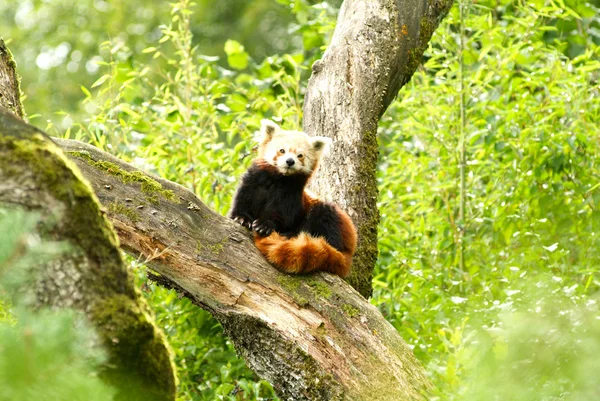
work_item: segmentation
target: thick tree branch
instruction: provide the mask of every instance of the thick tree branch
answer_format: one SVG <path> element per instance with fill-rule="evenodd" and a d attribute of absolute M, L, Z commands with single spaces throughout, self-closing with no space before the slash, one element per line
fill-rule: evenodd
<path fill-rule="evenodd" d="M 377 256 L 377 227 L 379 219 L 376 202 L 377 196 L 376 168 L 378 149 L 376 134 L 378 121 L 403 85 L 408 82 L 421 61 L 422 56 L 433 33 L 452 5 L 453 0 L 347 0 L 342 4 L 333 38 L 322 59 L 313 65 L 304 105 L 304 129 L 312 135 L 324 135 L 333 139 L 334 150 L 327 162 L 320 167 L 320 171 L 312 185 L 314 190 L 322 196 L 339 204 L 349 213 L 359 229 L 359 244 L 348 281 L 367 298 L 371 293 L 371 277 Z"/>
<path fill-rule="evenodd" d="M 102 374 L 102 378 L 119 389 L 117 400 L 145 400 L 166 401 L 175 399 L 176 379 L 164 337 L 156 329 L 144 303 L 134 289 L 133 281 L 122 261 L 116 236 L 109 222 L 101 213 L 100 206 L 91 189 L 82 179 L 80 173 L 45 134 L 24 122 L 0 106 L 0 208 L 17 208 L 36 211 L 42 216 L 38 232 L 43 238 L 68 244 L 70 250 L 59 258 L 40 267 L 29 291 L 35 293 L 35 306 L 68 307 L 85 313 L 102 341 L 110 359 Z"/>
<path fill-rule="evenodd" d="M 67 244 L 70 252 L 40 267 L 35 282 L 30 284 L 31 288 L 22 290 L 36 293 L 35 306 L 68 307 L 85 313 L 94 327 L 109 357 L 102 373 L 103 379 L 117 388 L 116 400 L 141 401 L 167 401 L 175 399 L 176 379 L 169 351 L 163 336 L 156 328 L 144 302 L 135 291 L 132 279 L 122 261 L 117 239 L 108 220 L 100 213 L 100 206 L 89 185 L 83 181 L 79 172 L 54 143 L 42 132 L 22 121 L 23 113 L 14 59 L 0 38 L 0 207 L 33 210 L 40 214 L 39 233 L 41 237 Z"/>
<path fill-rule="evenodd" d="M 183 290 L 195 303 L 208 310 L 219 320 L 241 354 L 253 370 L 273 384 L 284 400 L 407 400 L 419 397 L 427 382 L 423 369 L 395 330 L 372 305 L 340 278 L 325 273 L 305 276 L 291 276 L 279 272 L 269 265 L 255 247 L 248 232 L 232 221 L 213 212 L 188 190 L 174 183 L 147 175 L 114 157 L 89 145 L 74 141 L 57 139 L 56 143 L 72 157 L 92 185 L 115 227 L 125 250 L 144 261 L 161 276 L 160 280 Z"/>

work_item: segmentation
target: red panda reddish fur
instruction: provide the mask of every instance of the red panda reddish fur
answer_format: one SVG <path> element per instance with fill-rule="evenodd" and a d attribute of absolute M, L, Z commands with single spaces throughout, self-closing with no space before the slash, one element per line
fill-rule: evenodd
<path fill-rule="evenodd" d="M 305 191 L 305 187 L 316 168 L 321 157 L 331 142 L 328 138 L 312 137 L 298 131 L 284 131 L 271 121 L 263 120 L 258 156 L 243 177 L 235 195 L 230 217 L 254 232 L 256 245 L 269 262 L 279 269 L 289 273 L 306 273 L 318 271 L 325 271 L 345 277 L 349 274 L 357 240 L 356 230 L 349 216 L 337 206 L 312 196 Z"/>
<path fill-rule="evenodd" d="M 315 237 L 305 232 L 301 232 L 298 236 L 290 238 L 284 237 L 275 232 L 265 238 L 255 233 L 255 244 L 270 262 L 281 270 L 290 273 L 307 273 L 315 271 L 325 271 L 345 277 L 349 274 L 357 240 L 356 230 L 348 215 L 336 206 L 336 210 L 341 218 L 340 228 L 345 246 L 344 250 L 340 251 L 331 246 L 323 237 Z M 303 202 L 308 212 L 311 206 L 322 201 L 312 197 L 309 202 Z M 305 193 L 305 198 L 310 197 Z"/>

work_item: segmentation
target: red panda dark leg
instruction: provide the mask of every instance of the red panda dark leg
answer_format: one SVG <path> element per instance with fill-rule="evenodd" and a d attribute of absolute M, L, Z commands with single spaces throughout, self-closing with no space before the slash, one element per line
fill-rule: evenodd
<path fill-rule="evenodd" d="M 301 231 L 305 232 L 314 237 L 322 237 L 334 248 L 343 253 L 353 254 L 356 246 L 356 231 L 352 222 L 348 215 L 336 206 L 328 203 L 319 202 L 314 204 L 307 215 L 306 220 L 301 229 Z"/>

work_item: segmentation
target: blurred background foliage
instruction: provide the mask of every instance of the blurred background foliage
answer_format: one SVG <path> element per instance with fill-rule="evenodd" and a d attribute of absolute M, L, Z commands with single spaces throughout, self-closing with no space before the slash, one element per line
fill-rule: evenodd
<path fill-rule="evenodd" d="M 98 376 L 100 365 L 107 360 L 93 331 L 78 313 L 68 310 L 51 310 L 47 308 L 31 310 L 32 290 L 24 291 L 33 278 L 36 270 L 41 264 L 52 260 L 68 250 L 63 244 L 42 241 L 35 233 L 40 219 L 38 214 L 15 208 L 7 208 L 0 205 L 0 282 L 0 390 L 0 401 L 29 401 L 35 399 L 87 401 L 111 401 L 116 391 L 103 383 Z"/>
<path fill-rule="evenodd" d="M 379 205 L 381 212 L 379 254 L 372 301 L 403 336 L 429 371 L 436 388 L 432 400 L 588 400 L 600 392 L 594 373 L 600 368 L 599 266 L 600 190 L 600 0 L 466 1 L 460 0 L 435 33 L 422 65 L 380 122 Z M 340 1 L 281 0 L 148 2 L 137 0 L 122 4 L 100 1 L 35 0 L 0 4 L 3 33 L 19 65 L 30 121 L 56 135 L 84 140 L 111 152 L 148 171 L 181 183 L 218 211 L 226 214 L 237 180 L 252 159 L 252 136 L 262 118 L 274 118 L 288 128 L 301 128 L 303 95 L 312 62 L 321 56 L 332 34 Z M 237 357 L 215 320 L 172 292 L 156 286 L 145 278 L 143 262 L 129 261 L 173 348 L 180 375 L 180 400 L 275 400 L 271 385 L 257 379 Z M 18 313 L 10 313 L 13 300 L 0 302 L 0 319 L 22 326 Z M 458 4 L 462 4 L 465 17 L 461 24 Z M 461 175 L 467 190 L 461 194 Z M 462 150 L 466 160 L 461 174 Z"/>

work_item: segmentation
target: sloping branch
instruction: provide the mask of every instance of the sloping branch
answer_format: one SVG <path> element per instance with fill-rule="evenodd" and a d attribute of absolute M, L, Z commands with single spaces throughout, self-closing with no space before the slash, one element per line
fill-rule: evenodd
<path fill-rule="evenodd" d="M 340 278 L 326 273 L 304 276 L 294 276 L 281 273 L 268 264 L 255 247 L 248 232 L 232 221 L 213 212 L 192 193 L 179 185 L 141 172 L 122 161 L 89 145 L 76 141 L 55 139 L 56 143 L 75 161 L 96 192 L 119 236 L 123 250 L 144 261 L 161 276 L 158 281 L 181 291 L 199 306 L 211 312 L 220 322 L 240 353 L 256 373 L 272 383 L 281 397 L 286 400 L 405 400 L 418 398 L 428 383 L 422 368 L 397 332 L 372 305 Z"/>
<path fill-rule="evenodd" d="M 377 228 L 378 222 L 376 168 L 378 149 L 376 132 L 378 120 L 393 100 L 402 86 L 409 81 L 419 64 L 435 29 L 453 4 L 453 0 L 344 0 L 333 37 L 322 59 L 314 63 L 305 99 L 304 110 L 304 130 L 310 134 L 327 136 L 333 139 L 334 150 L 312 184 L 312 189 L 323 197 L 334 201 L 347 211 L 359 229 L 359 242 L 349 282 L 367 298 L 371 293 L 371 276 L 377 257 Z"/>

